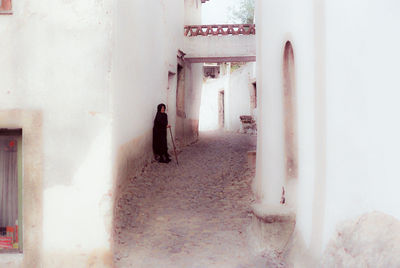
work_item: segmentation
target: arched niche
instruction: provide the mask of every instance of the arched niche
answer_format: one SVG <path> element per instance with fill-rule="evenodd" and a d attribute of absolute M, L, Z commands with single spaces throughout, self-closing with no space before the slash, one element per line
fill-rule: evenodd
<path fill-rule="evenodd" d="M 287 41 L 285 44 L 283 58 L 283 95 L 284 121 L 285 155 L 285 175 L 287 181 L 298 177 L 298 160 L 297 137 L 297 122 L 296 99 L 295 76 L 295 61 L 293 49 L 291 42 Z"/>

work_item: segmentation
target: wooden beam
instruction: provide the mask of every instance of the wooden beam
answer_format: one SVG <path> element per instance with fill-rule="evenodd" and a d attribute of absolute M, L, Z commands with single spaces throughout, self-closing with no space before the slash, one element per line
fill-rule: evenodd
<path fill-rule="evenodd" d="M 1 128 L 0 131 L 0 136 L 18 136 L 22 135 L 22 129 L 18 128 L 19 129 L 11 129 Z"/>
<path fill-rule="evenodd" d="M 233 57 L 185 57 L 185 62 L 192 63 L 213 63 L 232 62 L 255 62 L 256 60 L 256 56 L 235 56 Z"/>

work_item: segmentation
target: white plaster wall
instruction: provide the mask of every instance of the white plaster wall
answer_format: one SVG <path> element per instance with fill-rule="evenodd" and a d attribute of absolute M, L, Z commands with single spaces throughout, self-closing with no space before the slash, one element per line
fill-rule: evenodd
<path fill-rule="evenodd" d="M 190 119 L 199 120 L 200 107 L 201 97 L 203 82 L 203 63 L 194 63 L 188 64 L 187 77 L 186 75 L 185 84 L 186 92 L 185 96 L 186 100 L 185 101 L 185 109 L 187 118 Z"/>
<path fill-rule="evenodd" d="M 208 131 L 220 129 L 219 128 L 218 120 L 219 116 L 218 112 L 219 102 L 219 92 L 223 89 L 225 94 L 225 81 L 227 78 L 227 76 L 223 76 L 217 79 L 207 79 L 203 85 L 201 99 L 200 113 L 199 130 L 202 131 Z"/>
<path fill-rule="evenodd" d="M 83 4 L 77 1 L 71 1 L 67 4 L 61 1 L 48 1 L 33 5 L 26 1 L 13 3 L 14 15 L 10 16 L 1 16 L 0 20 L 4 24 L 1 30 L 1 60 L 2 88 L 1 95 L 2 109 L 38 109 L 44 111 L 46 123 L 44 131 L 48 146 L 45 147 L 46 154 L 56 161 L 46 168 L 49 179 L 45 180 L 48 185 L 66 182 L 71 179 L 71 172 L 79 166 L 81 153 L 77 153 L 75 148 L 68 145 L 70 141 L 77 144 L 85 151 L 90 147 L 86 140 L 99 135 L 98 130 L 103 123 L 102 117 L 108 116 L 109 106 L 109 75 L 111 59 L 110 51 L 111 37 L 111 29 L 110 6 L 105 0 L 101 5 L 95 5 L 91 2 Z M 51 136 L 62 138 L 63 142 L 58 139 L 47 138 Z M 47 11 L 52 7 L 52 13 Z"/>
<path fill-rule="evenodd" d="M 224 89 L 225 112 L 224 110 L 225 122 L 224 130 L 238 132 L 241 127 L 240 115 L 251 115 L 250 100 L 250 92 L 249 88 L 252 78 L 254 78 L 254 67 L 255 63 L 248 63 L 240 68 L 231 73 L 230 70 L 230 63 L 228 63 L 226 69 L 226 74 L 223 76 L 223 65 L 221 65 L 221 73 L 219 79 L 209 79 L 203 84 L 200 114 L 200 130 L 204 131 L 209 130 L 215 130 L 219 128 L 218 121 L 218 112 L 219 92 Z"/>
<path fill-rule="evenodd" d="M 254 63 L 247 63 L 247 64 L 236 70 L 230 75 L 229 86 L 227 91 L 229 91 L 227 100 L 229 109 L 227 112 L 227 116 L 226 120 L 227 126 L 226 130 L 237 132 L 240 130 L 241 126 L 240 115 L 251 115 L 250 98 L 250 80 L 252 76 L 253 66 Z"/>
<path fill-rule="evenodd" d="M 184 3 L 179 0 L 150 2 L 136 1 L 43 1 L 34 5 L 27 1 L 13 1 L 13 16 L 0 16 L 1 29 L 0 52 L 0 71 L 2 82 L 0 86 L 0 100 L 2 109 L 33 110 L 43 114 L 43 122 L 38 123 L 43 141 L 43 192 L 39 191 L 32 199 L 40 203 L 43 194 L 43 225 L 36 227 L 43 231 L 43 240 L 25 242 L 25 248 L 35 248 L 38 255 L 32 255 L 27 249 L 24 255 L 13 256 L 3 255 L 0 262 L 11 267 L 32 267 L 32 260 L 44 267 L 85 267 L 90 264 L 100 267 L 112 265 L 111 241 L 112 199 L 113 181 L 112 170 L 116 165 L 115 157 L 119 147 L 134 139 L 139 139 L 151 131 L 157 103 L 167 102 L 168 71 L 176 72 L 177 50 L 183 46 Z M 19 127 L 14 124 L 10 126 L 8 122 L 0 122 L 1 127 Z M 151 23 L 145 24 L 149 17 L 153 18 Z M 169 115 L 174 122 L 174 113 Z M 195 111 L 190 115 L 196 117 Z"/>
<path fill-rule="evenodd" d="M 37 226 L 43 233 L 43 238 L 39 241 L 25 240 L 25 249 L 34 248 L 44 249 L 33 257 L 27 250 L 21 258 L 26 258 L 47 267 L 51 267 L 55 257 L 58 267 L 72 267 L 68 260 L 79 259 L 83 268 L 91 254 L 100 248 L 105 252 L 109 251 L 111 198 L 108 194 L 112 188 L 109 160 L 110 156 L 109 147 L 111 139 L 109 98 L 110 90 L 112 9 L 111 1 L 55 1 L 33 2 L 26 1 L 13 1 L 14 14 L 10 16 L 0 16 L 0 63 L 1 84 L 0 89 L 0 101 L 3 112 L 9 109 L 40 111 L 43 115 L 43 123 L 37 126 L 42 134 L 43 154 L 43 191 L 32 197 L 33 202 L 39 202 L 43 196 L 43 226 Z M 15 261 L 15 256 L 2 255 L 0 263 L 19 266 Z M 29 267 L 29 261 L 23 260 L 23 265 Z M 0 127 L 19 127 L 4 124 Z M 24 192 L 28 196 L 34 193 Z M 25 238 L 29 237 L 29 233 L 25 233 Z M 35 163 L 23 163 L 29 165 Z"/>
<path fill-rule="evenodd" d="M 297 222 L 296 226 L 306 247 L 310 246 L 313 224 L 313 210 L 315 170 L 315 105 L 314 92 L 315 88 L 314 67 L 314 24 L 313 1 L 309 0 L 301 1 L 264 1 L 258 0 L 256 4 L 257 44 L 257 70 L 258 118 L 257 165 L 256 177 L 253 187 L 259 202 L 267 206 L 274 205 L 279 205 L 283 185 L 286 190 L 286 200 L 297 212 Z M 294 55 L 295 74 L 294 89 L 296 93 L 295 105 L 297 120 L 298 158 L 298 178 L 289 181 L 285 181 L 285 168 L 283 116 L 283 52 L 286 41 L 290 41 L 293 47 Z"/>
<path fill-rule="evenodd" d="M 113 69 L 113 84 L 115 88 L 115 93 L 113 97 L 115 136 L 115 140 L 119 145 L 127 142 L 134 137 L 139 137 L 151 129 L 156 111 L 156 105 L 162 102 L 167 104 L 167 94 L 171 110 L 168 114 L 170 122 L 175 122 L 175 108 L 176 88 L 171 88 L 169 94 L 167 90 L 168 84 L 168 71 L 177 73 L 177 61 L 176 56 L 179 48 L 183 50 L 183 28 L 184 22 L 199 23 L 201 18 L 201 4 L 193 0 L 181 1 L 166 1 L 147 2 L 139 1 L 120 1 L 116 4 L 114 25 L 115 37 Z M 152 18 L 151 23 L 145 23 L 150 16 Z"/>
<path fill-rule="evenodd" d="M 114 33 L 115 38 L 114 43 L 113 79 L 114 93 L 113 97 L 114 117 L 114 140 L 117 145 L 121 145 L 135 138 L 143 135 L 152 129 L 154 117 L 156 113 L 156 106 L 160 103 L 167 103 L 168 71 L 177 72 L 176 57 L 179 47 L 182 47 L 183 39 L 183 23 L 184 7 L 182 1 L 165 1 L 117 1 L 115 9 Z M 168 114 L 170 120 L 174 121 L 174 114 Z M 151 23 L 143 23 L 148 21 L 149 16 L 153 17 Z"/>
<path fill-rule="evenodd" d="M 356 0 L 350 3 L 344 1 L 326 2 L 327 16 L 327 152 L 327 195 L 324 243 L 332 237 L 336 225 L 343 220 L 353 218 L 368 211 L 379 210 L 400 219 L 399 196 L 396 190 L 400 188 L 398 172 L 398 153 L 400 149 L 398 118 L 400 112 L 398 103 L 400 83 L 398 77 L 398 63 L 400 59 L 400 37 L 394 33 L 398 32 L 400 4 L 396 1 L 371 1 L 365 2 Z"/>
<path fill-rule="evenodd" d="M 277 16 L 278 10 L 282 14 L 286 4 L 282 3 L 275 3 L 275 1 L 256 1 L 256 10 L 257 40 L 258 88 L 261 88 L 258 105 L 259 109 L 259 127 L 257 145 L 257 166 L 255 182 L 253 186 L 257 196 L 258 201 L 265 204 L 273 204 L 279 202 L 280 195 L 278 190 L 283 183 L 283 126 L 281 81 L 280 82 L 282 49 L 286 38 L 283 38 L 282 33 L 284 29 L 289 27 L 290 15 L 287 15 L 281 18 Z M 275 10 L 269 9 L 273 4 L 277 5 Z"/>
<path fill-rule="evenodd" d="M 114 145 L 115 157 L 121 152 L 121 148 L 125 147 L 128 142 L 137 142 L 141 147 L 141 152 L 134 157 L 148 159 L 152 156 L 151 141 L 148 137 L 151 133 L 156 107 L 160 103 L 168 104 L 168 118 L 174 133 L 176 118 L 176 87 L 177 75 L 173 79 L 168 90 L 168 72 L 177 74 L 177 59 L 178 50 L 184 51 L 183 44 L 184 22 L 200 23 L 201 15 L 201 4 L 197 1 L 190 0 L 184 1 L 173 0 L 175 1 L 153 1 L 149 2 L 133 1 L 119 1 L 115 6 L 114 26 L 113 83 L 114 91 L 113 98 L 113 113 Z M 200 68 L 195 64 L 185 67 L 185 106 L 188 119 L 193 120 L 185 123 L 184 131 L 189 130 L 198 118 L 199 94 L 199 82 Z M 124 169 L 128 172 L 137 162 L 132 160 Z M 150 23 L 148 18 L 152 18 Z"/>
<path fill-rule="evenodd" d="M 185 51 L 187 54 L 186 58 L 195 57 L 222 57 L 245 56 L 255 56 L 256 54 L 255 35 L 238 35 L 216 36 L 204 36 L 184 37 L 184 43 Z"/>
<path fill-rule="evenodd" d="M 201 90 L 203 82 L 202 68 L 203 64 L 199 63 L 193 64 L 186 63 L 186 69 L 185 88 L 186 92 L 185 97 L 185 109 L 187 117 L 190 119 L 199 120 L 199 115 L 201 94 Z M 202 15 L 202 5 L 201 0 L 185 0 L 184 25 L 201 25 Z M 183 45 L 183 50 L 185 54 L 189 53 Z M 183 35 L 183 29 L 182 31 L 182 37 Z"/>
<path fill-rule="evenodd" d="M 185 12 L 184 23 L 186 25 L 200 25 L 202 20 L 201 6 L 202 6 L 201 0 L 185 0 L 184 3 Z"/>
<path fill-rule="evenodd" d="M 381 2 L 377 1 L 354 1 L 350 3 L 343 1 L 302 1 L 298 2 L 258 1 L 257 6 L 257 48 L 258 70 L 257 87 L 260 88 L 257 172 L 254 187 L 262 204 L 278 204 L 280 195 L 280 185 L 285 184 L 284 175 L 282 94 L 282 50 L 286 40 L 291 40 L 294 51 L 297 103 L 299 158 L 299 176 L 293 188 L 289 188 L 286 199 L 294 196 L 297 215 L 296 228 L 308 252 L 318 258 L 333 235 L 336 226 L 341 222 L 372 210 L 379 210 L 400 219 L 399 200 L 396 190 L 399 186 L 397 171 L 397 156 L 400 145 L 398 138 L 400 130 L 396 125 L 398 112 L 397 104 L 399 83 L 396 71 L 400 56 L 398 50 L 400 39 L 395 33 L 400 20 L 397 12 L 400 6 L 396 1 Z M 296 196 L 291 194 L 291 189 L 297 190 Z"/>
<path fill-rule="evenodd" d="M 321 246 L 319 239 L 322 235 L 320 230 L 316 224 L 322 217 L 323 212 L 318 209 L 324 206 L 324 200 L 315 193 L 316 189 L 314 183 L 325 179 L 318 172 L 317 166 L 323 159 L 319 150 L 322 145 L 318 143 L 318 135 L 320 135 L 318 117 L 321 113 L 319 104 L 321 103 L 317 93 L 323 89 L 318 82 L 315 74 L 321 69 L 320 65 L 322 60 L 318 52 L 321 51 L 320 44 L 314 39 L 319 38 L 315 28 L 321 25 L 319 10 L 315 8 L 315 1 L 311 0 L 301 1 L 293 1 L 292 25 L 293 29 L 293 46 L 295 66 L 295 74 L 294 89 L 296 93 L 297 105 L 296 104 L 297 115 L 298 165 L 298 179 L 287 184 L 289 203 L 295 204 L 297 212 L 296 221 L 296 227 L 306 247 L 313 250 Z"/>

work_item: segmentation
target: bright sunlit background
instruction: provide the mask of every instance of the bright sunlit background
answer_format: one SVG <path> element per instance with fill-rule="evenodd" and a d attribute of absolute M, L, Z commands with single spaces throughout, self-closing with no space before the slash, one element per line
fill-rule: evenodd
<path fill-rule="evenodd" d="M 205 24 L 219 24 L 236 23 L 234 22 L 229 20 L 228 11 L 229 13 L 229 8 L 236 7 L 240 5 L 241 0 L 211 0 L 201 5 L 203 6 L 202 7 L 202 23 Z"/>

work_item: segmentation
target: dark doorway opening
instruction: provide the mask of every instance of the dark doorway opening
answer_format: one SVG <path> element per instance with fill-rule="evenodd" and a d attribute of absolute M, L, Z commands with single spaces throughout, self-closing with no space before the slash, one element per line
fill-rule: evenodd
<path fill-rule="evenodd" d="M 175 132 L 177 143 L 180 144 L 184 139 L 184 122 L 186 117 L 185 108 L 185 71 L 184 66 L 178 64 L 177 71 L 177 77 L 176 100 L 176 134 Z"/>
<path fill-rule="evenodd" d="M 225 99 L 224 90 L 220 90 L 222 91 L 219 91 L 218 100 L 218 120 L 219 128 L 224 129 L 225 123 Z"/>

